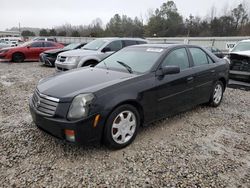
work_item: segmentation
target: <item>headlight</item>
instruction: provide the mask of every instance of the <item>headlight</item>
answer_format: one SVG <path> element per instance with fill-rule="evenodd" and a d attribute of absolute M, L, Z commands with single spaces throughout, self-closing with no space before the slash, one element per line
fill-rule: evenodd
<path fill-rule="evenodd" d="M 91 103 L 94 98 L 94 95 L 92 94 L 81 94 L 77 96 L 76 96 L 73 101 L 70 107 L 67 117 L 70 120 L 75 120 L 83 118 L 88 116 L 89 111 L 89 107 Z"/>
<path fill-rule="evenodd" d="M 223 59 L 226 60 L 230 65 L 231 61 L 230 58 L 227 54 Z"/>
<path fill-rule="evenodd" d="M 80 61 L 80 57 L 67 57 L 66 61 L 64 62 L 69 63 L 75 63 L 79 61 Z"/>

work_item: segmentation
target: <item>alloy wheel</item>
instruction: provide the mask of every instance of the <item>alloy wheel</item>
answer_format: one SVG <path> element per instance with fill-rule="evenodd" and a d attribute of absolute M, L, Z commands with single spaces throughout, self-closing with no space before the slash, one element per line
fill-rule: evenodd
<path fill-rule="evenodd" d="M 111 134 L 114 141 L 119 144 L 124 144 L 130 141 L 130 140 L 133 136 L 135 134 L 137 122 L 136 117 L 134 113 L 130 111 L 123 111 L 117 115 L 113 122 L 111 130 Z"/>

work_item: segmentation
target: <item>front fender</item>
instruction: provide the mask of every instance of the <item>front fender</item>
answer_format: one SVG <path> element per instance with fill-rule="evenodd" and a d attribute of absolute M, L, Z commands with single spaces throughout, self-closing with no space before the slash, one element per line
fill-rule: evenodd
<path fill-rule="evenodd" d="M 84 63 L 88 61 L 93 60 L 99 62 L 101 61 L 101 59 L 95 56 L 86 56 L 88 57 L 83 57 L 78 64 L 77 68 L 78 66 L 78 68 L 83 66 Z"/>

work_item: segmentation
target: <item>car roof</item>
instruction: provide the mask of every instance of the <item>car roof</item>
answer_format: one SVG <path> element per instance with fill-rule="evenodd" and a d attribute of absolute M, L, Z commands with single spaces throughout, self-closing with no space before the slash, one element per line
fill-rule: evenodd
<path fill-rule="evenodd" d="M 142 41 L 147 41 L 147 40 L 140 38 L 136 38 L 122 37 L 110 37 L 104 38 L 106 37 L 102 38 L 98 38 L 96 39 L 108 40 L 106 41 L 120 40 L 127 40 Z"/>
<path fill-rule="evenodd" d="M 250 39 L 245 39 L 247 40 L 238 41 L 241 42 L 250 42 Z"/>
<path fill-rule="evenodd" d="M 162 48 L 166 49 L 171 47 L 172 49 L 172 47 L 183 46 L 195 46 L 193 45 L 178 44 L 168 44 L 170 43 L 166 44 L 153 44 L 147 43 L 149 44 L 145 44 L 130 46 L 131 47 L 138 47 L 153 48 Z"/>

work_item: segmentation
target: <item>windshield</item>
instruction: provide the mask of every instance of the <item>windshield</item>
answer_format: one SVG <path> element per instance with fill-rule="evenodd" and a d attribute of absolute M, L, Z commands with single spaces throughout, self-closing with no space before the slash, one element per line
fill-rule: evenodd
<path fill-rule="evenodd" d="M 128 48 L 117 52 L 104 60 L 97 65 L 96 66 L 96 67 L 108 69 L 121 71 L 125 71 L 129 73 L 138 73 L 140 74 L 148 72 L 153 66 L 162 54 L 164 50 L 160 48 Z"/>
<path fill-rule="evenodd" d="M 81 44 L 79 43 L 74 43 L 70 44 L 64 47 L 65 50 L 72 50 L 76 48 Z"/>
<path fill-rule="evenodd" d="M 242 42 L 238 43 L 233 49 L 232 52 L 246 51 L 250 50 L 250 42 Z"/>
<path fill-rule="evenodd" d="M 32 44 L 32 42 L 26 42 L 20 45 L 22 47 L 30 46 L 28 45 Z"/>
<path fill-rule="evenodd" d="M 99 39 L 95 39 L 97 40 L 92 41 L 85 45 L 82 49 L 87 50 L 95 50 L 95 51 L 102 47 L 107 41 L 105 40 Z"/>

